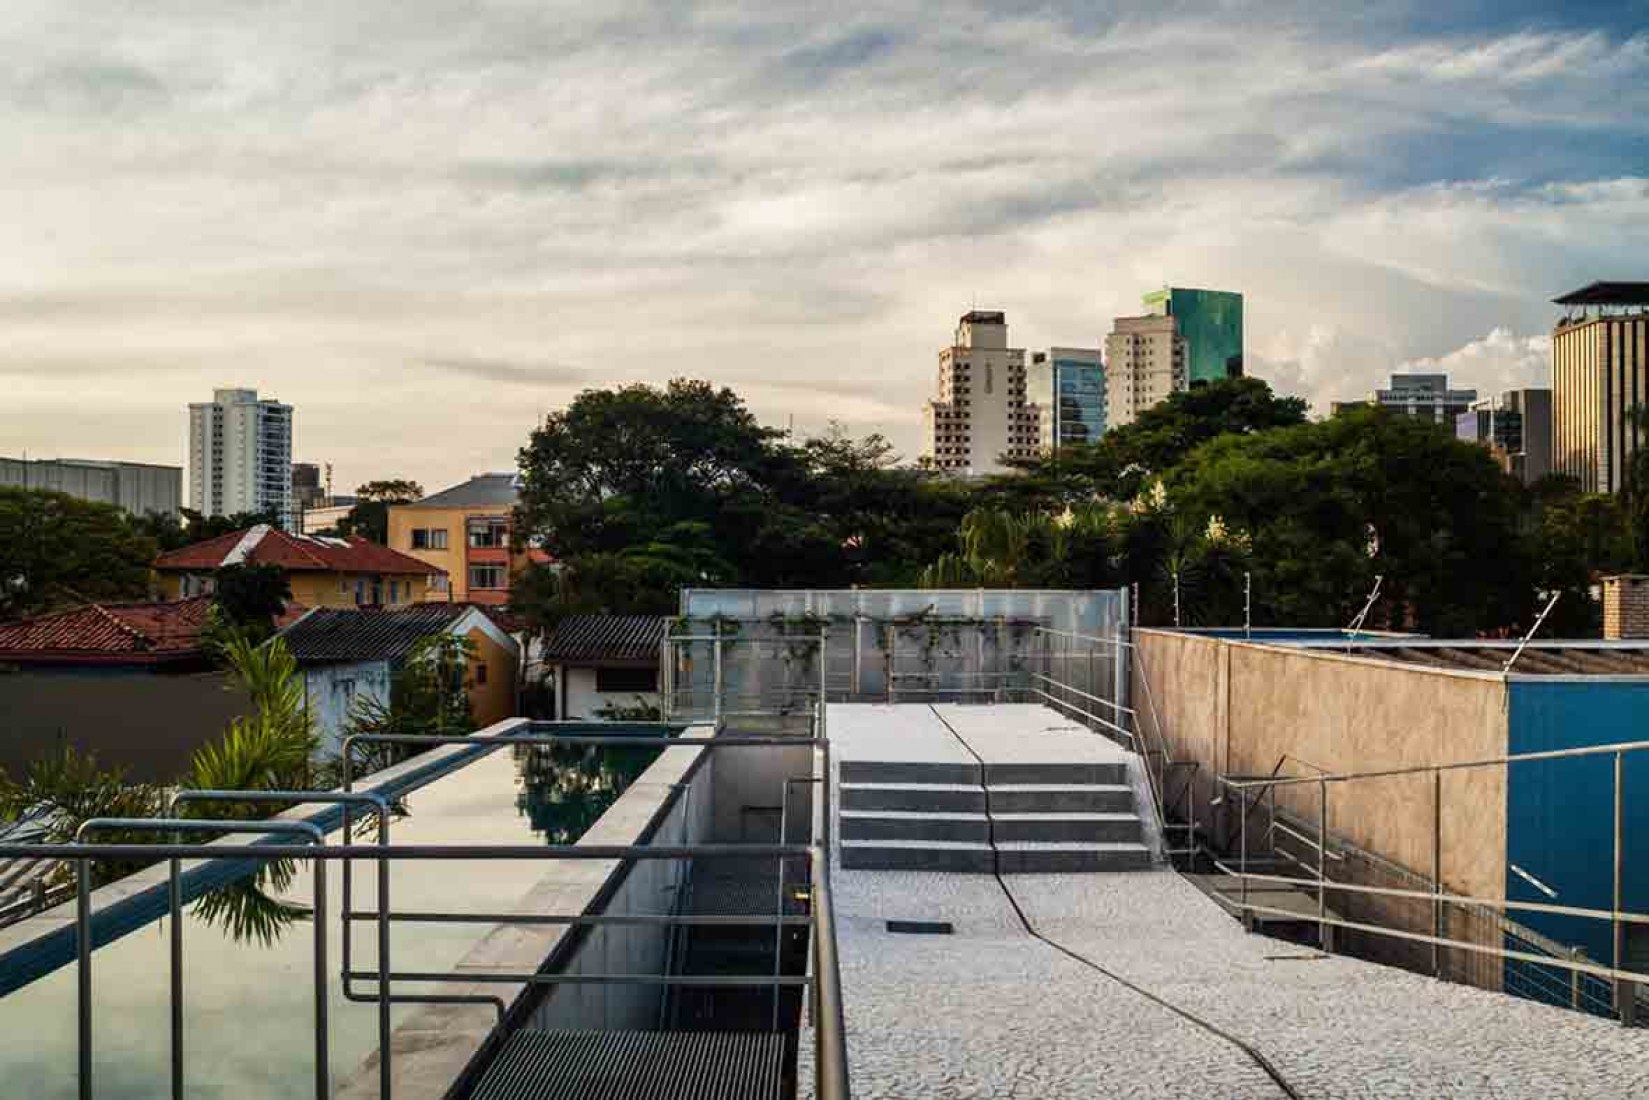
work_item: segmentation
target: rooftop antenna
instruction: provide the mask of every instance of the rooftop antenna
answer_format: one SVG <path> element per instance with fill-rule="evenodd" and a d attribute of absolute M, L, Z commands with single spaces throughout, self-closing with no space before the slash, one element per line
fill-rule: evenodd
<path fill-rule="evenodd" d="M 1372 588 L 1362 608 L 1347 629 L 1347 652 L 1349 653 L 1355 640 L 1378 597 L 1383 583 L 1383 574 L 1377 574 Z"/>
<path fill-rule="evenodd" d="M 1509 673 L 1515 663 L 1554 607 L 1562 594 L 1560 589 L 1552 597 L 1514 651 L 1510 658 L 1505 663 L 1502 670 L 1503 674 Z"/>

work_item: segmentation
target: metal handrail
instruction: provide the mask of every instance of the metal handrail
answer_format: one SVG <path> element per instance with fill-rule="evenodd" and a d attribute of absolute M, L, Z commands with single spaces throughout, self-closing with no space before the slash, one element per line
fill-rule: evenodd
<path fill-rule="evenodd" d="M 1649 749 L 1649 739 L 1556 750 L 1545 750 L 1464 761 L 1374 769 L 1352 772 L 1325 772 L 1322 776 L 1242 779 L 1222 777 L 1220 782 L 1238 789 L 1264 785 L 1283 786 L 1323 782 L 1340 783 L 1363 779 L 1430 773 L 1544 760 L 1636 752 Z"/>
<path fill-rule="evenodd" d="M 84 855 L 77 857 L 76 937 L 77 949 L 78 1084 L 80 1100 L 93 1100 L 93 1051 L 91 966 L 90 861 L 97 856 Z M 260 822 L 102 817 L 87 819 L 77 828 L 72 849 L 85 849 L 82 838 L 97 831 L 137 831 L 198 832 L 222 835 L 287 833 L 307 836 L 314 846 L 324 846 L 324 833 L 312 823 L 291 821 Z M 200 855 L 199 846 L 189 846 L 183 851 L 169 851 L 170 965 L 170 1077 L 173 1100 L 182 1100 L 184 1088 L 182 988 L 181 858 Z M 315 1084 L 317 1100 L 324 1100 L 329 1094 L 328 1024 L 325 991 L 326 950 L 325 931 L 325 864 L 316 860 L 314 871 Z M 149 850 L 152 846 L 119 845 Z M 308 846 L 300 851 L 313 854 Z"/>

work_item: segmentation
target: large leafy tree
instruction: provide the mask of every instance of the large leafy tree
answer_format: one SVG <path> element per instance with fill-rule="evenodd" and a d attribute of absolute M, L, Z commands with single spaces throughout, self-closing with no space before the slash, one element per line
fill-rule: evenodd
<path fill-rule="evenodd" d="M 0 618 L 19 616 L 85 602 L 144 598 L 149 588 L 149 569 L 158 548 L 154 540 L 139 532 L 116 507 L 48 491 L 0 487 Z"/>
<path fill-rule="evenodd" d="M 405 479 L 376 480 L 357 487 L 357 502 L 337 524 L 338 534 L 345 536 L 356 535 L 380 544 L 388 544 L 388 510 L 392 505 L 416 502 L 425 495 L 420 483 Z"/>

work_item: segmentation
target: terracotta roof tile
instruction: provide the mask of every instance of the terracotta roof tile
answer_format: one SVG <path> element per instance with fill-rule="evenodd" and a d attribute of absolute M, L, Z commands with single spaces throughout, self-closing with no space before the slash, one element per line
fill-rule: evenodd
<path fill-rule="evenodd" d="M 272 527 L 257 527 L 239 532 L 234 532 L 159 555 L 154 566 L 160 572 L 212 571 L 229 563 L 272 564 L 289 571 L 425 575 L 445 573 L 437 567 L 354 535 L 346 539 L 297 535 Z"/>
<path fill-rule="evenodd" d="M 0 625 L 0 660 L 16 662 L 64 660 L 144 663 L 195 656 L 199 651 L 199 636 L 206 621 L 211 602 L 206 596 L 188 600 L 163 602 L 95 604 Z"/>

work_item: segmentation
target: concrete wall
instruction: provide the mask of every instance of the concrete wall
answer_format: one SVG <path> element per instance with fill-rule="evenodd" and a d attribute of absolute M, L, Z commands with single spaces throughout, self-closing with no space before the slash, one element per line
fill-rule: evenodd
<path fill-rule="evenodd" d="M 0 672 L 0 766 L 19 778 L 32 761 L 65 743 L 95 753 L 101 766 L 123 766 L 133 781 L 171 782 L 187 769 L 194 750 L 223 733 L 231 719 L 249 713 L 251 704 L 243 692 L 230 688 L 227 677 L 220 673 L 168 675 L 122 670 Z"/>
<path fill-rule="evenodd" d="M 305 666 L 303 670 L 307 698 L 317 727 L 322 737 L 321 756 L 328 757 L 341 753 L 342 734 L 356 702 L 369 699 L 388 704 L 392 681 L 392 671 L 388 661 L 361 662 Z"/>
<path fill-rule="evenodd" d="M 1140 629 L 1134 698 L 1147 730 L 1155 724 L 1145 702 L 1147 686 L 1174 755 L 1199 761 L 1198 820 L 1210 821 L 1211 774 L 1267 775 L 1287 753 L 1285 774 L 1314 775 L 1312 765 L 1336 773 L 1495 757 L 1507 752 L 1507 689 L 1501 679 L 1295 649 Z M 1423 774 L 1330 785 L 1327 826 L 1335 836 L 1422 875 L 1430 875 L 1433 838 L 1432 780 Z M 1503 768 L 1445 773 L 1442 783 L 1442 869 L 1444 882 L 1453 891 L 1493 898 L 1505 897 L 1506 786 Z M 1277 804 L 1315 822 L 1318 809 L 1317 786 L 1280 791 Z"/>

